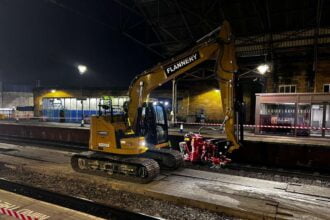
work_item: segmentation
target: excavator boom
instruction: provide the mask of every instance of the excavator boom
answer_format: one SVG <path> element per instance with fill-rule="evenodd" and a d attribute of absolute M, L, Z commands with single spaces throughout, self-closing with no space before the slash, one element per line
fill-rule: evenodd
<path fill-rule="evenodd" d="M 196 66 L 208 60 L 216 60 L 215 74 L 218 81 L 221 94 L 221 99 L 220 101 L 223 107 L 225 118 L 224 125 L 227 138 L 232 144 L 229 149 L 229 152 L 239 148 L 239 144 L 238 144 L 234 134 L 234 73 L 238 68 L 236 62 L 234 43 L 231 32 L 229 22 L 225 21 L 221 27 L 218 35 L 214 38 L 210 37 L 197 44 L 196 46 L 169 60 L 159 64 L 152 68 L 135 77 L 129 88 L 129 94 L 130 100 L 128 108 L 128 119 L 134 131 L 136 129 L 137 123 L 137 109 L 142 106 L 142 104 L 148 101 L 149 94 L 156 88 L 177 77 L 185 73 Z"/>

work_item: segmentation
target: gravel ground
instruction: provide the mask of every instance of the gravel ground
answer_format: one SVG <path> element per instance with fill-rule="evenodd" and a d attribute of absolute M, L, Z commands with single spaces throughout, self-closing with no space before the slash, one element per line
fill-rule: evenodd
<path fill-rule="evenodd" d="M 312 177 L 308 176 L 304 177 L 291 175 L 287 174 L 283 174 L 282 172 L 276 172 L 276 170 L 269 172 L 270 171 L 259 172 L 242 170 L 238 170 L 229 168 L 222 168 L 218 169 L 210 168 L 209 166 L 205 165 L 199 165 L 197 164 L 193 165 L 190 163 L 185 162 L 185 167 L 187 168 L 201 170 L 213 172 L 217 172 L 232 175 L 248 177 L 267 180 L 275 181 L 279 182 L 294 183 L 306 184 L 330 188 L 330 183 L 329 179 L 327 180 L 321 178 L 323 177 L 318 177 L 318 173 L 316 172 L 315 171 L 315 176 Z"/>
<path fill-rule="evenodd" d="M 59 176 L 54 176 L 32 172 L 23 168 L 15 169 L 12 168 L 0 167 L 0 177 L 8 179 L 17 182 L 69 195 L 86 198 L 91 200 L 134 211 L 150 215 L 167 219 L 179 220 L 184 219 L 196 219 L 200 220 L 204 219 L 211 220 L 225 220 L 238 219 L 232 217 L 226 216 L 222 214 L 216 213 L 201 209 L 185 206 L 181 206 L 165 201 L 154 199 L 140 195 L 116 190 L 111 189 L 105 185 L 100 184 L 95 181 L 85 183 L 69 177 Z"/>

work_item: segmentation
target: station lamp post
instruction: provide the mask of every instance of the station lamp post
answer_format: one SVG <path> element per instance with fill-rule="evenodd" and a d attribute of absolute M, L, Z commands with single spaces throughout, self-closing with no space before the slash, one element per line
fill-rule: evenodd
<path fill-rule="evenodd" d="M 243 141 L 244 135 L 244 130 L 242 121 L 244 117 L 244 111 L 245 105 L 243 101 L 243 92 L 241 87 L 241 83 L 242 83 L 240 80 L 242 76 L 245 76 L 250 74 L 255 77 L 255 74 L 262 75 L 262 76 L 271 71 L 271 69 L 270 65 L 266 63 L 262 63 L 253 69 L 247 71 L 236 76 L 235 79 L 235 84 L 236 99 L 235 108 L 240 110 L 236 112 L 236 120 L 237 122 L 236 127 L 237 131 L 236 136 L 237 134 L 237 139 L 239 139 Z M 247 77 L 243 77 L 246 78 L 251 78 L 248 75 Z M 253 80 L 254 82 L 257 80 Z"/>
<path fill-rule="evenodd" d="M 252 73 L 257 73 L 261 75 L 264 75 L 265 73 L 270 71 L 270 66 L 267 64 L 261 64 L 259 65 L 255 68 L 246 72 L 243 73 L 238 76 L 238 79 L 245 75 Z"/>
<path fill-rule="evenodd" d="M 80 91 L 81 95 L 80 99 L 81 103 L 81 112 L 82 110 L 81 118 L 81 122 L 80 126 L 83 127 L 84 127 L 85 122 L 84 121 L 84 113 L 83 102 L 85 99 L 83 97 L 83 93 L 82 76 L 86 73 L 87 69 L 87 66 L 83 65 L 78 65 L 77 68 L 79 72 L 80 76 Z"/>
<path fill-rule="evenodd" d="M 270 71 L 270 66 L 267 64 L 262 64 L 260 65 L 256 68 L 258 72 L 262 75 L 266 74 L 265 73 Z"/>

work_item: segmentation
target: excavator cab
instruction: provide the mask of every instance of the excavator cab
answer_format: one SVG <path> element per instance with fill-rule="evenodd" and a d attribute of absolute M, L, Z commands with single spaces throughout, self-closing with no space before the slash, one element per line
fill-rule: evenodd
<path fill-rule="evenodd" d="M 165 109 L 163 105 L 156 103 L 147 102 L 142 105 L 142 107 L 138 108 L 138 113 L 136 133 L 140 136 L 144 136 L 146 140 L 148 147 L 154 147 L 161 144 L 168 143 L 168 130 L 167 117 Z"/>

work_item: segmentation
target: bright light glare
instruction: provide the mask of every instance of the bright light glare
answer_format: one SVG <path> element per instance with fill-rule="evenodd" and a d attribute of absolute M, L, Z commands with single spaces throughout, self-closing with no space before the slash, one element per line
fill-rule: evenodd
<path fill-rule="evenodd" d="M 57 90 L 53 89 L 52 88 L 51 93 L 55 93 L 56 91 Z"/>
<path fill-rule="evenodd" d="M 87 70 L 87 66 L 83 65 L 78 65 L 77 67 L 80 74 L 84 74 Z"/>
<path fill-rule="evenodd" d="M 155 101 L 154 103 L 153 101 L 153 105 L 157 105 L 159 103 Z"/>
<path fill-rule="evenodd" d="M 164 105 L 167 106 L 169 105 L 169 102 L 167 101 L 165 101 Z"/>
<path fill-rule="evenodd" d="M 268 64 L 262 64 L 258 66 L 257 69 L 259 73 L 263 75 L 264 74 L 268 71 L 269 71 L 270 68 Z"/>

